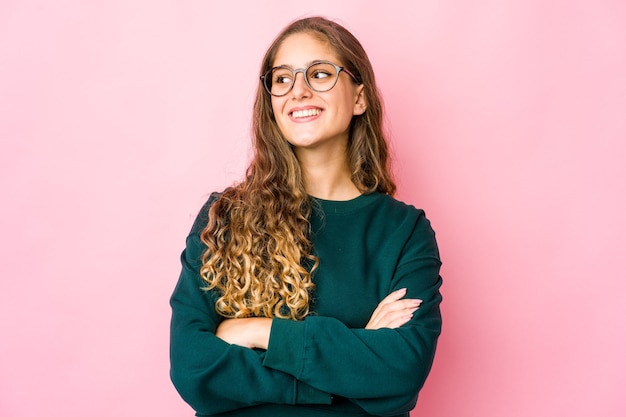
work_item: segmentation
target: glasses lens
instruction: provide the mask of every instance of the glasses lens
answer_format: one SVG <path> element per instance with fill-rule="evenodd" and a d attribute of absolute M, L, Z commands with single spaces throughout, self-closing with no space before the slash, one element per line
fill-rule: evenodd
<path fill-rule="evenodd" d="M 293 74 L 289 68 L 278 67 L 272 69 L 266 76 L 264 80 L 267 88 L 272 94 L 278 96 L 286 94 L 290 90 L 292 82 Z"/>
<path fill-rule="evenodd" d="M 316 91 L 321 92 L 327 91 L 334 87 L 338 77 L 338 71 L 332 64 L 326 63 L 317 63 L 308 68 L 306 75 L 310 86 Z"/>

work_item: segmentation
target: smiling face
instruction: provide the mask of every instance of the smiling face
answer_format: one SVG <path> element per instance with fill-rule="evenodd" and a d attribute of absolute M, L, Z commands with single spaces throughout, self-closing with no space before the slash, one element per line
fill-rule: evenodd
<path fill-rule="evenodd" d="M 323 92 L 315 92 L 306 84 L 303 73 L 296 74 L 294 86 L 291 91 L 282 97 L 271 96 L 272 107 L 277 124 L 282 134 L 294 147 L 296 152 L 307 149 L 345 150 L 348 142 L 350 123 L 354 115 L 362 114 L 366 108 L 363 93 L 363 85 L 357 85 L 347 73 L 341 71 L 336 84 L 331 90 Z M 286 38 L 278 49 L 271 67 L 286 66 L 293 69 L 304 68 L 316 61 L 327 61 L 344 66 L 328 42 L 324 42 L 310 33 L 296 33 Z"/>

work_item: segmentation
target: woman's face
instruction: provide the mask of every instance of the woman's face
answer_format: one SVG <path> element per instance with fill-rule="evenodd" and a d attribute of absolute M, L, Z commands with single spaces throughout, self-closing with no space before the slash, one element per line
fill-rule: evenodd
<path fill-rule="evenodd" d="M 325 149 L 332 151 L 346 148 L 349 134 L 349 128 L 352 117 L 363 113 L 366 108 L 362 85 L 357 85 L 347 73 L 341 71 L 335 87 L 326 92 L 317 92 L 308 87 L 302 73 L 297 73 L 292 90 L 282 97 L 271 96 L 272 107 L 277 124 L 283 135 L 295 148 L 296 152 L 303 150 Z M 284 40 L 278 49 L 272 67 L 287 66 L 293 69 L 305 68 L 313 62 L 323 60 L 342 66 L 344 65 L 339 59 L 329 44 L 308 33 L 292 34 Z"/>

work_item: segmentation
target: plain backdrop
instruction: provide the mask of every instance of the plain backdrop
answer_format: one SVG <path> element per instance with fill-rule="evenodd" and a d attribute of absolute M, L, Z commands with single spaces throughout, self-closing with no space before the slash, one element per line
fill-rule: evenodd
<path fill-rule="evenodd" d="M 437 233 L 443 260 L 444 329 L 432 372 L 423 390 L 413 417 L 626 416 L 626 263 L 626 3 L 621 0 L 342 1 L 286 2 L 124 0 L 90 1 L 2 0 L 0 8 L 0 417 L 192 416 L 192 411 L 179 397 L 168 378 L 169 297 L 179 274 L 179 256 L 193 219 L 208 194 L 241 179 L 250 156 L 249 124 L 261 57 L 274 36 L 295 17 L 320 14 L 340 21 L 361 40 L 373 63 L 385 101 L 399 187 L 398 198 L 425 209 Z"/>

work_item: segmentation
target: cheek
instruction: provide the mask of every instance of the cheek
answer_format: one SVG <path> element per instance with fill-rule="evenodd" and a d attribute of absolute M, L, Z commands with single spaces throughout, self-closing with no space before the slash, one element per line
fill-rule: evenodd
<path fill-rule="evenodd" d="M 356 106 L 355 104 L 358 96 L 354 89 L 350 88 L 345 88 L 337 98 L 336 102 L 338 107 L 344 112 L 348 113 L 352 115 L 354 110 Z"/>
<path fill-rule="evenodd" d="M 283 101 L 280 97 L 276 97 L 272 96 L 271 101 L 271 106 L 273 114 L 276 115 L 280 113 L 280 110 L 282 106 Z"/>
<path fill-rule="evenodd" d="M 273 100 L 272 99 L 271 105 L 272 117 L 279 127 L 282 125 L 282 120 L 283 116 L 281 112 L 281 108 L 279 104 Z"/>
<path fill-rule="evenodd" d="M 280 98 L 276 98 L 272 97 L 271 104 L 272 116 L 278 128 L 283 135 L 284 133 L 285 117 L 282 112 L 282 110 L 284 103 Z"/>

